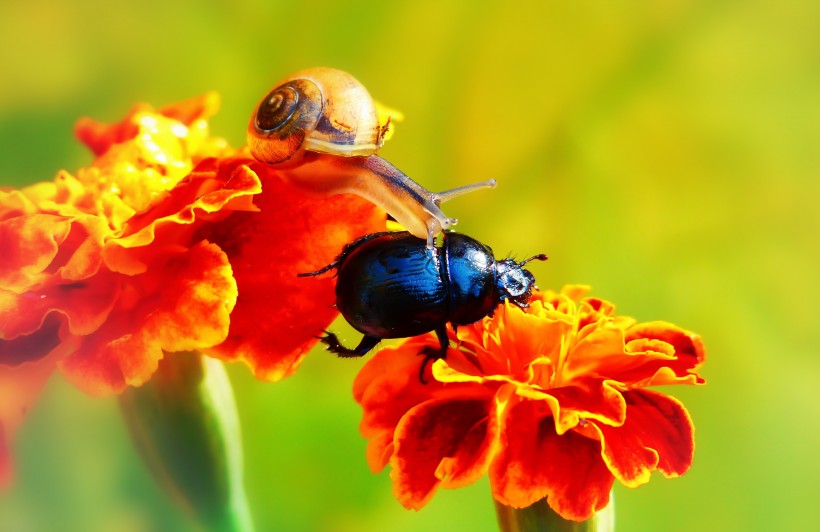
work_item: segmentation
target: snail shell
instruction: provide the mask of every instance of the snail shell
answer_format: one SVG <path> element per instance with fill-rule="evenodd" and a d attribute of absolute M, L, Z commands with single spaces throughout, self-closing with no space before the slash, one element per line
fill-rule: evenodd
<path fill-rule="evenodd" d="M 435 235 L 457 223 L 456 219 L 447 217 L 439 207 L 442 202 L 476 189 L 495 187 L 495 180 L 489 180 L 438 193 L 431 192 L 414 181 L 390 163 L 375 154 L 383 144 L 390 120 L 380 125 L 376 107 L 365 87 L 348 73 L 330 68 L 316 68 L 298 72 L 281 81 L 256 107 L 248 127 L 248 145 L 253 156 L 259 161 L 280 167 L 283 179 L 309 193 L 321 195 L 354 193 L 381 207 L 414 235 L 427 240 L 428 247 L 433 248 Z"/>
<path fill-rule="evenodd" d="M 295 73 L 280 82 L 258 105 L 251 119 L 248 130 L 248 142 L 251 152 L 256 159 L 271 164 L 281 163 L 290 159 L 302 150 L 345 156 L 366 156 L 375 154 L 382 145 L 387 126 L 379 123 L 377 109 L 365 87 L 348 73 L 330 68 L 316 68 Z"/>

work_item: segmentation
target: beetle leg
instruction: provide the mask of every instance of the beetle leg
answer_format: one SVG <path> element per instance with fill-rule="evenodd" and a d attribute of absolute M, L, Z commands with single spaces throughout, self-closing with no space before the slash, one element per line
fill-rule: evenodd
<path fill-rule="evenodd" d="M 449 347 L 449 338 L 447 334 L 446 326 L 441 326 L 435 330 L 440 345 L 439 349 L 429 347 L 424 349 L 421 353 L 425 357 L 420 367 L 419 374 L 419 381 L 423 384 L 427 384 L 424 378 L 424 373 L 427 366 L 430 362 L 446 358 L 447 351 Z"/>
<path fill-rule="evenodd" d="M 337 259 L 336 261 L 332 262 L 324 267 L 318 270 L 311 272 L 298 273 L 296 277 L 307 277 L 320 275 L 332 269 L 337 267 L 339 263 Z"/>
<path fill-rule="evenodd" d="M 367 335 L 365 335 L 355 349 L 349 349 L 342 345 L 335 334 L 325 330 L 326 335 L 318 339 L 327 345 L 327 350 L 337 355 L 341 358 L 352 358 L 364 356 L 367 353 L 380 342 L 381 338 Z"/>
<path fill-rule="evenodd" d="M 320 275 L 340 266 L 351 252 L 355 250 L 359 246 L 372 239 L 389 234 L 386 230 L 385 232 L 377 232 L 362 236 L 350 243 L 345 245 L 342 251 L 333 262 L 318 270 L 312 272 L 298 273 L 296 277 L 307 277 Z"/>

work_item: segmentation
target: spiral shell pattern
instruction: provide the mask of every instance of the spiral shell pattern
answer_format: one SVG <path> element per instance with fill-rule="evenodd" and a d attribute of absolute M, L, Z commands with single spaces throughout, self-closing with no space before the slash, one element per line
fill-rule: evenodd
<path fill-rule="evenodd" d="M 296 73 L 284 80 L 265 96 L 254 111 L 248 129 L 248 142 L 251 152 L 256 159 L 271 164 L 285 162 L 302 150 L 345 156 L 365 156 L 374 154 L 382 145 L 384 129 L 379 123 L 376 108 L 366 89 L 354 78 L 345 72 L 327 68 L 317 68 Z"/>

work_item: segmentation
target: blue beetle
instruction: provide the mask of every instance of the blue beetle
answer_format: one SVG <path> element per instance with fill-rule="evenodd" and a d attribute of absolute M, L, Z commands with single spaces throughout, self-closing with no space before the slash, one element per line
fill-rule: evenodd
<path fill-rule="evenodd" d="M 341 357 L 362 357 L 383 339 L 409 337 L 435 330 L 441 348 L 427 351 L 419 373 L 421 382 L 427 362 L 445 357 L 449 344 L 446 327 L 449 322 L 455 327 L 472 323 L 492 314 L 498 303 L 508 300 L 523 308 L 527 307 L 535 281 L 533 275 L 523 267 L 531 260 L 547 260 L 545 254 L 536 255 L 520 263 L 512 259 L 496 260 L 491 248 L 466 235 L 452 232 L 444 232 L 442 246 L 429 248 L 425 240 L 416 237 L 407 232 L 381 232 L 364 236 L 346 246 L 334 262 L 315 272 L 298 274 L 302 277 L 319 275 L 336 268 L 336 306 L 349 324 L 365 335 L 354 349 L 343 347 L 334 333 L 325 331 L 326 336 L 320 337 L 330 351 Z"/>

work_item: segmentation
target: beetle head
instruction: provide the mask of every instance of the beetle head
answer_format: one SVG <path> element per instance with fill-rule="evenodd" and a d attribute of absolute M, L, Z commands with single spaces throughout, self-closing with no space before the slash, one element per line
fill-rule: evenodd
<path fill-rule="evenodd" d="M 497 286 L 501 301 L 508 299 L 519 307 L 524 308 L 528 307 L 532 291 L 535 287 L 535 279 L 532 273 L 524 268 L 527 263 L 533 260 L 547 260 L 546 255 L 541 254 L 534 256 L 519 263 L 511 259 L 506 259 L 497 263 Z"/>

